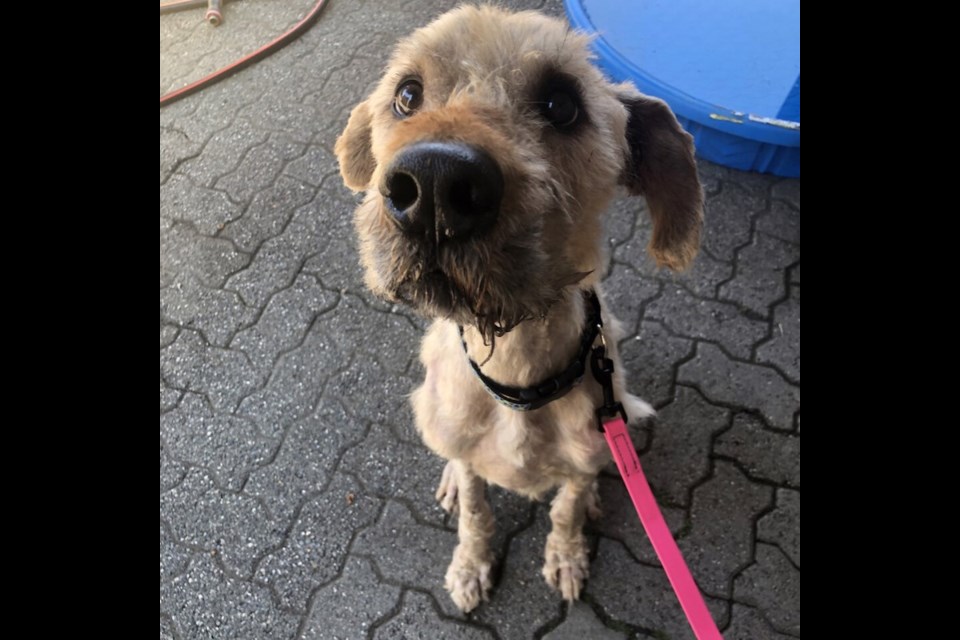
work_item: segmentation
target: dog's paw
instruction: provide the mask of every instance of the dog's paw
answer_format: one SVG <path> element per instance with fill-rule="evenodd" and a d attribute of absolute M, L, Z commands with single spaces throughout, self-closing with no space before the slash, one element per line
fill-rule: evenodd
<path fill-rule="evenodd" d="M 492 585 L 491 575 L 492 565 L 492 556 L 488 554 L 481 558 L 470 557 L 462 551 L 462 546 L 458 545 L 454 553 L 453 559 L 447 571 L 445 579 L 445 586 L 456 606 L 465 613 L 469 612 L 478 606 L 480 602 L 488 600 L 488 593 Z"/>
<path fill-rule="evenodd" d="M 589 576 L 589 562 L 585 538 L 581 535 L 573 539 L 563 540 L 551 533 L 547 539 L 543 572 L 546 582 L 552 587 L 560 591 L 564 599 L 570 601 L 579 599 L 580 592 L 584 581 Z"/>
<path fill-rule="evenodd" d="M 435 494 L 435 498 L 446 512 L 453 514 L 456 512 L 458 503 L 457 499 L 458 491 L 458 487 L 452 461 L 448 461 L 442 473 L 440 482 Z"/>

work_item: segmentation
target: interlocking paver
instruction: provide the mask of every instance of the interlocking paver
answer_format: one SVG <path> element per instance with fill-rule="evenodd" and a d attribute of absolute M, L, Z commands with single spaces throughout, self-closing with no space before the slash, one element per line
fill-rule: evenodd
<path fill-rule="evenodd" d="M 796 566 L 800 567 L 800 492 L 787 489 L 778 489 L 776 493 L 776 508 L 761 518 L 757 524 L 757 536 L 759 540 L 777 544 Z"/>
<path fill-rule="evenodd" d="M 730 281 L 722 285 L 719 291 L 721 299 L 733 301 L 758 314 L 768 316 L 769 306 L 783 298 L 785 293 L 785 283 L 784 270 L 800 258 L 800 250 L 797 246 L 765 234 L 757 233 L 752 243 L 738 252 L 736 276 Z"/>
<path fill-rule="evenodd" d="M 374 640 L 489 640 L 494 637 L 488 630 L 441 618 L 426 594 L 408 590 L 403 599 L 403 606 L 399 613 L 385 624 L 377 628 L 373 636 Z"/>
<path fill-rule="evenodd" d="M 693 635 L 685 619 L 679 603 L 661 567 L 639 564 L 632 560 L 622 545 L 606 538 L 600 538 L 596 555 L 591 566 L 591 577 L 586 590 L 589 600 L 596 603 L 608 618 L 637 627 L 660 637 L 692 639 Z M 707 604 L 716 621 L 722 625 L 726 609 L 721 601 L 708 597 Z"/>
<path fill-rule="evenodd" d="M 303 640 L 351 640 L 364 637 L 373 624 L 391 614 L 393 609 L 398 605 L 401 589 L 396 586 L 382 583 L 374 572 L 369 560 L 361 557 L 349 557 L 346 562 L 342 574 L 334 581 L 319 589 L 312 601 L 302 636 Z"/>
<path fill-rule="evenodd" d="M 196 554 L 186 572 L 160 585 L 160 612 L 169 616 L 177 632 L 175 637 L 200 638 L 221 638 L 235 640 L 282 640 L 294 638 L 298 624 L 298 617 L 275 606 L 267 588 L 246 580 L 242 580 L 225 573 L 209 554 Z"/>
<path fill-rule="evenodd" d="M 356 531 L 370 525 L 378 515 L 382 501 L 366 494 L 355 480 L 346 476 L 336 476 L 322 494 L 309 500 L 300 512 L 282 547 L 268 554 L 259 565 L 254 578 L 270 585 L 283 607 L 302 612 L 306 610 L 307 602 L 312 591 L 340 574 L 348 547 Z"/>
<path fill-rule="evenodd" d="M 642 457 L 641 461 L 659 498 L 667 500 L 672 504 L 687 505 L 689 501 L 688 494 L 693 485 L 708 475 L 710 447 L 713 434 L 721 430 L 728 424 L 729 410 L 708 403 L 696 390 L 685 387 L 678 387 L 675 400 L 658 413 L 653 444 Z"/>
<path fill-rule="evenodd" d="M 747 414 L 738 414 L 734 419 L 732 428 L 718 437 L 714 447 L 714 454 L 731 457 L 739 461 L 751 476 L 799 488 L 800 484 L 800 437 L 771 431 L 765 428 L 759 420 Z"/>
<path fill-rule="evenodd" d="M 800 635 L 800 571 L 792 566 L 781 550 L 774 546 L 759 541 L 756 546 L 756 562 L 745 570 L 735 581 L 734 592 L 737 599 L 758 607 L 766 619 L 779 631 L 796 635 Z"/>
<path fill-rule="evenodd" d="M 575 602 L 570 605 L 564 622 L 544 636 L 544 640 L 626 640 L 627 635 L 604 626 L 587 604 L 580 602 Z"/>
<path fill-rule="evenodd" d="M 620 344 L 621 356 L 628 379 L 628 389 L 656 407 L 661 407 L 673 398 L 673 389 L 676 364 L 692 355 L 693 349 L 693 341 L 672 335 L 658 322 L 643 321 L 636 336 L 627 339 Z M 642 447 L 642 443 L 636 442 L 637 446 Z"/>
<path fill-rule="evenodd" d="M 689 631 L 618 478 L 606 471 L 599 482 L 606 515 L 586 529 L 595 557 L 583 602 L 567 608 L 540 576 L 549 509 L 495 487 L 488 492 L 498 522 L 492 545 L 499 565 L 491 599 L 467 618 L 458 613 L 442 584 L 455 542 L 454 523 L 432 501 L 442 462 L 420 444 L 407 397 L 424 375 L 414 356 L 426 321 L 371 296 L 363 286 L 351 219 L 358 197 L 342 186 L 332 148 L 352 108 L 375 85 L 394 41 L 457 3 L 453 0 L 390 2 L 334 0 L 304 37 L 247 70 L 160 111 L 160 384 L 161 638 L 358 638 L 438 638 L 689 637 Z M 698 581 L 713 595 L 707 602 L 731 638 L 782 638 L 799 634 L 799 419 L 800 183 L 699 163 L 707 200 L 704 250 L 688 273 L 658 270 L 646 251 L 652 227 L 643 200 L 618 193 L 605 220 L 611 262 L 603 269 L 605 297 L 627 332 L 619 347 L 632 390 L 660 408 L 660 416 L 633 431 L 647 472 Z M 201 22 L 201 9 L 161 18 L 161 88 L 192 78 L 275 36 L 306 10 L 313 0 L 250 0 L 226 6 L 225 24 L 215 30 Z M 505 5 L 562 14 L 560 0 L 508 0 Z"/>
<path fill-rule="evenodd" d="M 749 319 L 741 314 L 734 305 L 695 298 L 684 290 L 670 285 L 666 285 L 661 296 L 647 306 L 646 317 L 660 322 L 669 328 L 676 334 L 717 342 L 733 355 L 742 358 L 749 358 L 751 344 L 765 335 L 767 331 L 767 323 Z"/>
<path fill-rule="evenodd" d="M 251 471 L 266 462 L 277 443 L 263 437 L 253 422 L 242 418 L 219 415 L 214 412 L 203 398 L 194 394 L 187 394 L 177 407 L 160 417 L 160 434 L 172 455 L 182 462 L 204 468 L 215 476 L 220 486 L 233 491 L 240 489 Z"/>
<path fill-rule="evenodd" d="M 771 337 L 757 348 L 756 357 L 758 362 L 772 364 L 793 380 L 800 381 L 800 286 L 791 286 L 789 298 L 777 305 L 774 309 Z M 799 283 L 799 264 L 796 269 L 796 278 Z"/>
<path fill-rule="evenodd" d="M 793 417 L 800 405 L 800 389 L 785 380 L 777 371 L 766 367 L 734 361 L 714 345 L 702 343 L 697 346 L 697 356 L 679 367 L 678 382 L 696 385 L 708 399 L 759 411 L 773 427 L 786 430 L 792 429 Z"/>
<path fill-rule="evenodd" d="M 752 551 L 752 525 L 757 515 L 773 502 L 772 488 L 753 483 L 728 462 L 715 461 L 713 478 L 694 490 L 691 511 L 691 532 L 680 541 L 680 546 L 701 588 L 707 593 L 718 596 L 729 596 L 731 581 L 737 570 L 749 563 Z"/>

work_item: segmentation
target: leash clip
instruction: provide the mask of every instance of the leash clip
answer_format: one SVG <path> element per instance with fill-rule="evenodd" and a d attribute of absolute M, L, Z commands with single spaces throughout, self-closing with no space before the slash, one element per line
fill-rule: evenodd
<path fill-rule="evenodd" d="M 614 371 L 614 364 L 612 359 L 606 357 L 606 343 L 601 329 L 599 335 L 601 344 L 593 348 L 591 358 L 591 369 L 594 377 L 601 386 L 603 394 L 603 404 L 596 411 L 598 430 L 603 434 L 605 419 L 613 418 L 620 416 L 626 424 L 628 420 L 624 407 L 620 402 L 615 400 L 612 381 L 612 375 Z"/>

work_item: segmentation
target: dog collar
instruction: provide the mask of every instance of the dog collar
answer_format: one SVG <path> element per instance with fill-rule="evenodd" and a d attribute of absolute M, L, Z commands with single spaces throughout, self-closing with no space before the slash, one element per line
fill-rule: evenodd
<path fill-rule="evenodd" d="M 587 305 L 587 317 L 585 326 L 580 338 L 580 347 L 574 360 L 559 374 L 528 387 L 513 387 L 499 383 L 484 374 L 477 363 L 469 357 L 466 343 L 463 337 L 463 326 L 459 327 L 462 346 L 472 369 L 487 391 L 498 401 L 505 406 L 518 411 L 530 411 L 538 409 L 563 396 L 582 381 L 591 349 L 602 327 L 601 309 L 598 297 L 594 290 L 583 292 Z"/>

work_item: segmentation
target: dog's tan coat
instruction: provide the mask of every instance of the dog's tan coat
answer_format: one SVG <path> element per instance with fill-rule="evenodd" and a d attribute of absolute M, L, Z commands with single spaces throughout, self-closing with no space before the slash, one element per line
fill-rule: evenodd
<path fill-rule="evenodd" d="M 423 340 L 421 355 L 427 378 L 412 396 L 417 426 L 427 446 L 449 461 L 436 496 L 447 510 L 459 507 L 459 543 L 447 574 L 447 587 L 460 609 L 472 610 L 490 590 L 492 514 L 483 494 L 485 480 L 535 498 L 559 486 L 551 511 L 553 527 L 546 544 L 544 577 L 568 599 L 576 599 L 587 573 L 587 547 L 581 530 L 586 516 L 598 514 L 595 475 L 610 459 L 593 415 L 601 400 L 599 385 L 589 376 L 566 396 L 536 411 L 518 412 L 496 402 L 482 387 L 464 356 L 457 325 L 463 323 L 469 354 L 493 380 L 513 386 L 528 386 L 558 373 L 574 358 L 585 319 L 582 289 L 597 288 L 604 263 L 602 215 L 619 184 L 646 196 L 655 227 L 650 249 L 657 262 L 675 269 L 687 266 L 698 249 L 703 204 L 690 140 L 663 103 L 640 95 L 630 84 L 610 85 L 589 62 L 586 36 L 570 31 L 564 22 L 530 12 L 513 14 L 491 7 L 462 7 L 439 18 L 399 44 L 382 81 L 368 99 L 355 108 L 336 149 L 346 185 L 368 193 L 355 215 L 368 287 L 379 295 L 395 300 L 402 285 L 416 287 L 423 273 L 422 250 L 395 227 L 377 188 L 393 156 L 408 145 L 423 140 L 458 141 L 481 147 L 495 159 L 504 175 L 504 196 L 496 226 L 484 237 L 437 253 L 436 259 L 446 278 L 471 296 L 469 304 L 441 312 L 424 302 L 421 311 L 436 318 Z M 587 119 L 575 133 L 557 131 L 544 121 L 532 100 L 543 76 L 560 73 L 577 81 Z M 616 364 L 615 391 L 634 420 L 653 414 L 649 405 L 627 393 L 616 349 L 618 325 L 604 306 L 605 338 Z M 424 104 L 418 113 L 400 120 L 391 109 L 398 84 L 410 75 L 423 79 Z M 492 354 L 482 317 L 516 327 L 497 339 Z"/>

